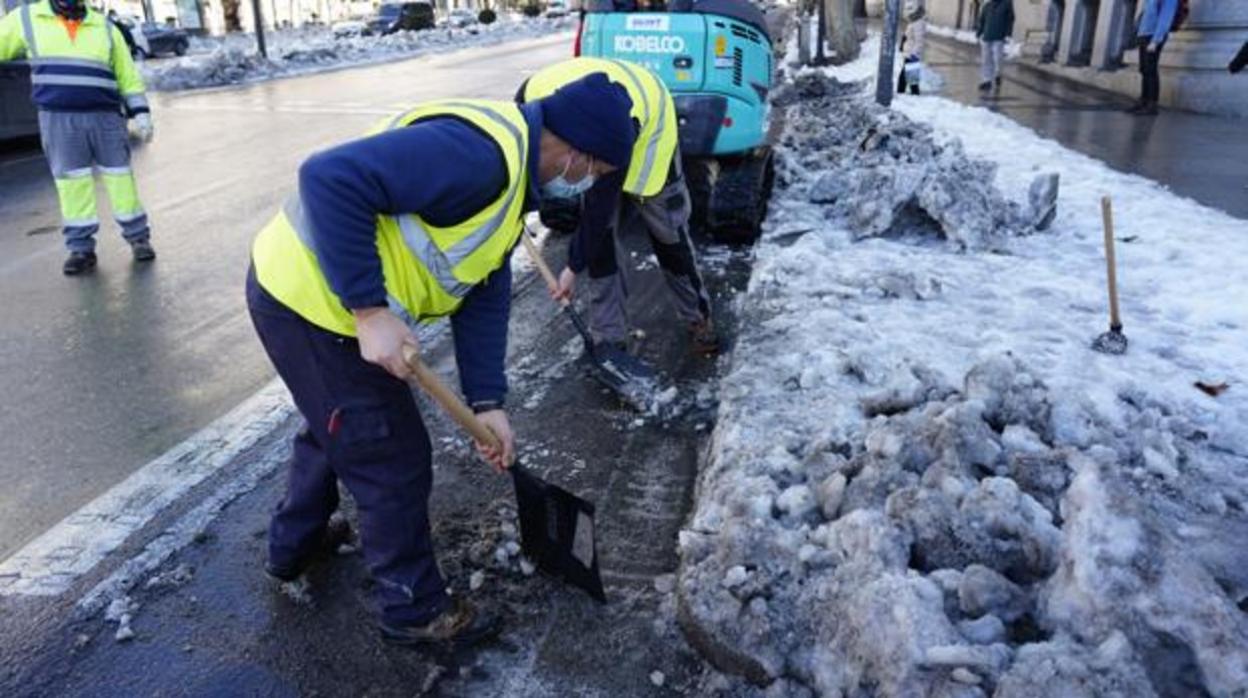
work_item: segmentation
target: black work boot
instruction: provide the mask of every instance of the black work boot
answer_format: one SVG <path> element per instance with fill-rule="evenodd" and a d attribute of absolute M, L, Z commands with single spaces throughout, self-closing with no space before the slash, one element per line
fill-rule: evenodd
<path fill-rule="evenodd" d="M 134 260 L 137 262 L 148 262 L 156 259 L 156 254 L 149 240 L 145 239 L 135 241 L 130 243 Z"/>
<path fill-rule="evenodd" d="M 392 644 L 408 647 L 457 650 L 469 647 L 496 636 L 501 629 L 501 621 L 496 615 L 479 609 L 461 597 L 452 597 L 450 606 L 436 618 L 422 625 L 399 625 L 382 622 L 379 627 L 383 640 Z"/>
<path fill-rule="evenodd" d="M 701 321 L 690 323 L 688 328 L 691 351 L 696 354 L 709 355 L 718 353 L 720 346 L 720 340 L 713 323 L 709 318 Z"/>
<path fill-rule="evenodd" d="M 69 276 L 84 274 L 93 270 L 96 266 L 97 262 L 97 258 L 94 252 L 71 251 L 68 257 L 63 264 L 63 274 Z"/>
<path fill-rule="evenodd" d="M 319 558 L 334 554 L 340 545 L 351 543 L 354 539 L 354 534 L 348 521 L 336 515 L 331 517 L 325 531 L 317 545 L 305 558 L 288 564 L 278 564 L 271 560 L 266 561 L 264 568 L 266 575 L 279 582 L 294 582 L 315 561 Z"/>

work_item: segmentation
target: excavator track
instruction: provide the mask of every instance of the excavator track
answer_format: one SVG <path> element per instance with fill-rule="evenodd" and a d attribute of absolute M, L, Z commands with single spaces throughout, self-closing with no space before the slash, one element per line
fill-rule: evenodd
<path fill-rule="evenodd" d="M 748 244 L 757 239 L 766 214 L 774 182 L 774 157 L 771 149 L 765 146 L 756 149 L 747 155 L 719 159 L 716 176 L 711 180 L 706 208 L 705 228 L 715 240 L 732 244 Z"/>

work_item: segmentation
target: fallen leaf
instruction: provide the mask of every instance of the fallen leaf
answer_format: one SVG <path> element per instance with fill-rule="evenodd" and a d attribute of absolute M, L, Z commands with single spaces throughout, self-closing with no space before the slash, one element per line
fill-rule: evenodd
<path fill-rule="evenodd" d="M 1225 382 L 1215 384 L 1211 384 L 1199 381 L 1194 383 L 1195 387 L 1208 395 L 1212 397 L 1217 397 L 1231 387 Z"/>

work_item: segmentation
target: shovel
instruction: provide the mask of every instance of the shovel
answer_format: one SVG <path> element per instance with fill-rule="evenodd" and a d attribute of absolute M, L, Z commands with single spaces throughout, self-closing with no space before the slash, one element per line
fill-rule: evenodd
<path fill-rule="evenodd" d="M 617 395 L 625 402 L 640 411 L 647 413 L 651 412 L 658 391 L 657 384 L 639 377 L 630 376 L 602 357 L 598 351 L 587 326 L 568 298 L 559 300 L 562 309 L 580 335 L 584 344 L 594 378 Z M 527 232 L 522 232 L 521 237 L 527 252 L 537 267 L 547 286 L 553 293 L 558 287 L 558 281 Z"/>
<path fill-rule="evenodd" d="M 597 600 L 605 603 L 606 599 L 598 565 L 594 521 L 595 508 L 593 503 L 576 496 L 564 489 L 543 481 L 516 461 L 509 467 L 517 499 L 522 550 L 543 571 L 563 579 L 584 590 Z M 478 442 L 500 451 L 503 447 L 497 436 L 481 422 L 467 405 L 441 381 L 421 359 L 416 349 L 409 346 L 404 348 L 404 359 L 413 373 L 415 382 Z"/>
<path fill-rule="evenodd" d="M 1107 268 L 1108 290 L 1110 306 L 1110 324 L 1109 331 L 1098 336 L 1092 343 L 1092 348 L 1096 351 L 1107 354 L 1120 355 L 1126 353 L 1128 346 L 1128 340 L 1122 332 L 1123 327 L 1120 316 L 1117 290 L 1112 203 L 1107 195 L 1101 199 Z"/>

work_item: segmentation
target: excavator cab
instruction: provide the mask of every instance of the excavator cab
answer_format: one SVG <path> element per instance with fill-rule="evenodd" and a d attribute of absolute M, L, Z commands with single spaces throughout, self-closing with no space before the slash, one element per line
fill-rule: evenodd
<path fill-rule="evenodd" d="M 666 4 L 647 4 L 629 0 L 586 0 L 583 23 L 578 41 L 579 55 L 627 60 L 645 66 L 661 77 L 673 96 L 679 124 L 679 142 L 694 204 L 694 221 L 718 239 L 734 242 L 750 241 L 757 237 L 775 176 L 772 152 L 766 141 L 770 94 L 774 72 L 772 43 L 764 14 L 748 0 L 679 0 Z"/>

